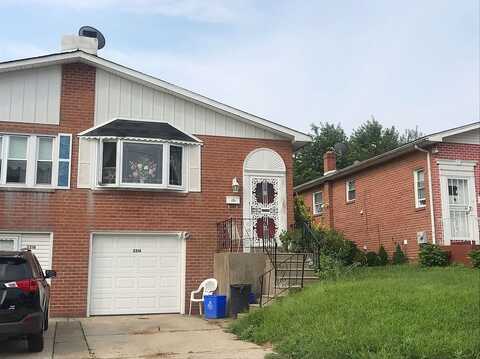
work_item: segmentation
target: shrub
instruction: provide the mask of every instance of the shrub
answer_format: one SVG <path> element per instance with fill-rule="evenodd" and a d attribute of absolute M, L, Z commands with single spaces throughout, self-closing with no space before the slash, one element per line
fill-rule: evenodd
<path fill-rule="evenodd" d="M 408 260 L 407 256 L 405 254 L 398 243 L 397 242 L 392 258 L 392 263 L 397 265 L 406 263 Z"/>
<path fill-rule="evenodd" d="M 474 250 L 470 252 L 469 255 L 472 265 L 475 268 L 480 268 L 480 250 Z"/>
<path fill-rule="evenodd" d="M 449 262 L 449 256 L 448 252 L 443 251 L 440 247 L 434 244 L 428 244 L 423 244 L 420 246 L 419 259 L 421 266 L 427 267 L 440 266 L 447 266 Z"/>
<path fill-rule="evenodd" d="M 357 264 L 362 266 L 367 265 L 367 260 L 365 252 L 361 250 L 357 250 L 353 259 L 353 262 Z"/>
<path fill-rule="evenodd" d="M 376 252 L 370 251 L 366 253 L 366 256 L 367 266 L 376 266 L 380 265 L 380 261 L 379 257 Z"/>
<path fill-rule="evenodd" d="M 318 275 L 320 279 L 339 279 L 342 275 L 344 271 L 344 265 L 341 261 L 337 259 L 327 255 L 322 254 L 319 256 Z"/>
<path fill-rule="evenodd" d="M 386 265 L 389 263 L 389 259 L 388 254 L 385 249 L 383 245 L 381 245 L 378 253 L 379 265 L 385 266 Z"/>
<path fill-rule="evenodd" d="M 304 249 L 304 245 L 302 235 L 302 229 L 295 229 L 293 230 L 285 231 L 280 234 L 280 239 L 282 246 L 285 251 L 292 252 L 302 252 Z"/>
<path fill-rule="evenodd" d="M 306 206 L 304 200 L 304 198 L 300 196 L 295 196 L 294 201 L 294 219 L 297 226 L 302 225 L 304 224 L 302 223 L 312 223 L 312 215 L 311 215 L 309 210 Z"/>

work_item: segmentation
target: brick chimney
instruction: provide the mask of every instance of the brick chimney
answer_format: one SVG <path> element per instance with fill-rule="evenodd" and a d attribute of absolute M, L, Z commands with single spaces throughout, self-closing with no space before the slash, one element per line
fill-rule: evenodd
<path fill-rule="evenodd" d="M 325 152 L 323 157 L 324 165 L 324 175 L 326 175 L 332 173 L 336 171 L 336 155 L 334 151 L 330 151 Z"/>

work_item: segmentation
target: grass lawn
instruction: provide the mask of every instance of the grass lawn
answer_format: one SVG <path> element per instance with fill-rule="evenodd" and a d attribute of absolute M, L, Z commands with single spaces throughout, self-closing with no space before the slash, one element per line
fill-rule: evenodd
<path fill-rule="evenodd" d="M 318 283 L 298 293 L 290 295 L 265 308 L 254 312 L 232 324 L 232 331 L 241 338 L 259 343 L 271 342 L 279 358 L 301 358 L 330 359 L 343 358 L 368 359 L 431 358 L 440 359 L 473 358 L 480 359 L 480 271 L 461 267 L 432 268 L 428 269 L 405 265 L 376 268 L 363 268 L 341 280 Z"/>

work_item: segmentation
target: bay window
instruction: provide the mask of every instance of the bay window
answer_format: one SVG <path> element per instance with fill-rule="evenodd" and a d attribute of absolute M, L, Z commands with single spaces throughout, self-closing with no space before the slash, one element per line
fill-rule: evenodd
<path fill-rule="evenodd" d="M 71 134 L 47 135 L 13 134 L 0 134 L 0 187 L 39 188 L 69 188 L 71 148 Z"/>
<path fill-rule="evenodd" d="M 99 185 L 111 187 L 122 187 L 139 188 L 143 187 L 167 189 L 181 189 L 184 187 L 183 168 L 183 146 L 166 143 L 119 140 L 113 141 L 109 141 L 105 140 L 100 142 L 99 159 L 100 164 L 98 176 L 99 180 Z"/>

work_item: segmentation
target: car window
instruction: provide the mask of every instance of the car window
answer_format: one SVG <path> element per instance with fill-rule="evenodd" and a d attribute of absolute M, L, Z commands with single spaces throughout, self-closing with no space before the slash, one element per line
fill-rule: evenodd
<path fill-rule="evenodd" d="M 40 264 L 38 260 L 34 255 L 33 257 L 34 263 L 36 271 L 37 271 L 38 275 L 35 275 L 35 277 L 39 277 L 42 278 L 44 277 L 44 273 Z"/>
<path fill-rule="evenodd" d="M 0 281 L 13 281 L 30 278 L 32 277 L 32 273 L 29 265 L 24 259 L 20 258 L 0 258 Z"/>

